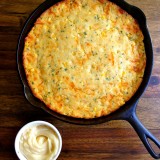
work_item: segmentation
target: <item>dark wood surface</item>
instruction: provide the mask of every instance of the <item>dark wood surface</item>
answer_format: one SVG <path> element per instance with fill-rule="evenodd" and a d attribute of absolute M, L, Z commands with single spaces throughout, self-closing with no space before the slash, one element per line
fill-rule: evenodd
<path fill-rule="evenodd" d="M 107 159 L 111 160 L 115 159 L 126 160 L 130 159 L 133 160 L 148 160 L 153 159 L 148 153 L 132 127 L 125 121 L 113 121 L 97 125 L 83 126 L 75 125 L 63 122 L 54 118 L 50 115 L 40 109 L 34 107 L 25 99 L 21 82 L 18 74 L 16 60 L 16 49 L 18 37 L 26 19 L 35 8 L 45 0 L 1 0 L 0 3 L 0 160 L 13 160 L 17 159 L 14 149 L 14 143 L 15 137 L 19 129 L 25 124 L 34 120 L 44 120 L 50 122 L 56 126 L 61 133 L 63 140 L 63 147 L 60 155 L 59 160 L 90 160 Z M 135 5 L 143 10 L 147 18 L 148 26 L 153 43 L 154 55 L 154 64 L 153 71 L 150 83 L 147 89 L 138 104 L 137 111 L 139 118 L 142 122 L 156 137 L 160 139 L 160 64 L 160 0 L 126 0 L 131 4 Z"/>

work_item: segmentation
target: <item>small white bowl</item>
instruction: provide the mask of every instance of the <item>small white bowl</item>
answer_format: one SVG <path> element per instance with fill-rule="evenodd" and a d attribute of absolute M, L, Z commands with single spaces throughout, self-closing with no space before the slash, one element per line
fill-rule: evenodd
<path fill-rule="evenodd" d="M 52 129 L 53 129 L 53 130 L 57 135 L 59 142 L 59 147 L 57 153 L 52 160 L 56 160 L 58 157 L 61 151 L 62 145 L 62 139 L 60 134 L 56 127 L 49 123 L 44 121 L 34 121 L 29 123 L 28 123 L 21 128 L 17 134 L 16 138 L 15 139 L 15 151 L 17 155 L 20 160 L 27 160 L 22 153 L 21 154 L 19 143 L 20 145 L 20 139 L 22 135 L 27 129 L 32 127 L 41 125 L 45 125 Z"/>

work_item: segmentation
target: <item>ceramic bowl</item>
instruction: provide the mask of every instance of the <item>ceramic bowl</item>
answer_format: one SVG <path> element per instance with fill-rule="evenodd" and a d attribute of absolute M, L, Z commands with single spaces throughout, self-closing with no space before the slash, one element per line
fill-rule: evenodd
<path fill-rule="evenodd" d="M 22 153 L 20 149 L 20 139 L 22 135 L 26 130 L 35 126 L 43 125 L 48 127 L 52 129 L 56 135 L 59 141 L 58 150 L 56 154 L 52 159 L 52 160 L 56 160 L 58 157 L 61 151 L 62 145 L 62 139 L 60 134 L 58 130 L 55 126 L 50 123 L 43 121 L 32 121 L 34 122 L 30 122 L 23 126 L 19 131 L 16 136 L 15 141 L 15 151 L 17 155 L 20 160 L 27 160 L 23 154 Z"/>

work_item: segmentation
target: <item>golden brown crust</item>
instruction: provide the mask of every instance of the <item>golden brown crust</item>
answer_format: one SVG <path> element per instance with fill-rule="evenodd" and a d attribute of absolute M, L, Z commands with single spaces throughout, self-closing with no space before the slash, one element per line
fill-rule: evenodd
<path fill-rule="evenodd" d="M 37 20 L 25 40 L 25 45 L 23 55 L 23 63 L 28 83 L 34 95 L 42 101 L 52 110 L 64 115 L 80 118 L 90 118 L 99 117 L 110 114 L 122 106 L 135 94 L 141 83 L 145 69 L 146 61 L 145 51 L 143 41 L 143 35 L 136 21 L 129 14 L 113 3 L 107 0 L 86 0 L 64 0 L 51 7 L 42 14 Z"/>

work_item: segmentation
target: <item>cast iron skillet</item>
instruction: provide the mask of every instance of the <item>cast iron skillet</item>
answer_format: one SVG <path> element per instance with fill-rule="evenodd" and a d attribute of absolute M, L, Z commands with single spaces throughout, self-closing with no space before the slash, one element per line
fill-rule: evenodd
<path fill-rule="evenodd" d="M 89 119 L 85 119 L 73 118 L 62 115 L 55 112 L 46 107 L 44 103 L 34 97 L 28 85 L 25 74 L 23 66 L 22 58 L 22 54 L 24 46 L 24 41 L 26 36 L 33 26 L 37 18 L 47 9 L 51 6 L 59 1 L 60 0 L 47 0 L 38 7 L 31 15 L 26 22 L 22 31 L 20 35 L 17 50 L 17 61 L 18 69 L 20 76 L 21 79 L 24 86 L 24 90 L 25 96 L 30 103 L 34 106 L 39 107 L 43 109 L 55 117 L 61 120 L 72 123 L 79 124 L 89 125 L 93 124 L 97 124 L 105 122 L 112 120 L 125 120 L 129 122 L 133 127 L 148 151 L 151 155 L 153 157 L 157 159 L 160 158 L 160 154 L 156 154 L 150 144 L 148 140 L 149 139 L 152 141 L 160 148 L 160 143 L 143 125 L 139 120 L 136 115 L 136 107 L 139 99 L 145 90 L 148 84 L 151 74 L 153 62 L 153 53 L 151 41 L 149 33 L 147 29 L 146 18 L 143 12 L 138 8 L 127 3 L 123 0 L 110 0 L 118 5 L 130 14 L 137 20 L 144 35 L 144 40 L 145 48 L 147 59 L 145 71 L 143 80 L 141 85 L 133 97 L 123 106 L 118 110 L 107 116 L 104 116 L 99 118 Z"/>

